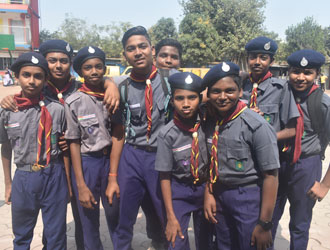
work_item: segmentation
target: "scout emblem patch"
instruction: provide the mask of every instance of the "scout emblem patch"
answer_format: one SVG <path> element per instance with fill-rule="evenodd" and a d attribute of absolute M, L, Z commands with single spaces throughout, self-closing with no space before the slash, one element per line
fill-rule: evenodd
<path fill-rule="evenodd" d="M 186 85 L 187 84 L 191 84 L 193 81 L 192 77 L 189 75 L 188 75 L 185 80 Z"/>
<path fill-rule="evenodd" d="M 244 171 L 244 167 L 242 161 L 237 161 L 236 160 L 235 167 L 237 171 Z"/>
<path fill-rule="evenodd" d="M 267 43 L 264 45 L 264 49 L 268 51 L 269 49 L 270 51 L 271 45 L 269 41 L 268 43 Z"/>
<path fill-rule="evenodd" d="M 304 139 L 306 135 L 306 131 L 304 131 L 301 138 Z"/>
<path fill-rule="evenodd" d="M 92 134 L 94 132 L 94 128 L 92 127 L 88 127 L 87 131 L 88 131 L 89 134 Z"/>
<path fill-rule="evenodd" d="M 57 144 L 57 138 L 56 134 L 51 134 L 51 144 Z"/>
<path fill-rule="evenodd" d="M 33 64 L 38 64 L 39 62 L 39 61 L 36 57 L 32 56 L 31 61 Z"/>
<path fill-rule="evenodd" d="M 271 123 L 271 116 L 268 114 L 264 114 L 264 119 L 269 123 Z"/>
<path fill-rule="evenodd" d="M 308 60 L 304 57 L 303 57 L 300 63 L 301 66 L 304 67 L 308 65 Z"/>
<path fill-rule="evenodd" d="M 89 53 L 94 54 L 95 53 L 95 49 L 93 47 L 89 46 L 88 51 Z"/>
<path fill-rule="evenodd" d="M 66 46 L 66 51 L 69 52 L 70 52 L 71 48 L 70 50 L 70 46 L 68 42 Z"/>
<path fill-rule="evenodd" d="M 224 72 L 228 72 L 230 70 L 230 66 L 224 62 L 222 66 L 222 71 Z"/>

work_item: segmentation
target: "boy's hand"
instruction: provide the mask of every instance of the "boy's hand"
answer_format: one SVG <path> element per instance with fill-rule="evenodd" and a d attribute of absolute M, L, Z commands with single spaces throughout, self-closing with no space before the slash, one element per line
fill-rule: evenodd
<path fill-rule="evenodd" d="M 106 107 L 110 114 L 114 114 L 118 108 L 120 103 L 120 94 L 118 89 L 115 83 L 109 78 L 105 78 L 105 82 L 104 84 L 105 90 L 104 101 L 103 101 L 106 106 Z"/>
<path fill-rule="evenodd" d="M 307 193 L 312 199 L 317 200 L 320 202 L 327 194 L 329 190 L 329 187 L 328 187 L 324 184 L 317 181 L 315 181 L 314 185 L 312 187 Z"/>
<path fill-rule="evenodd" d="M 108 183 L 105 194 L 106 194 L 107 197 L 110 205 L 112 205 L 113 199 L 114 194 L 116 194 L 117 199 L 121 198 L 120 197 L 120 191 L 119 186 L 116 179 L 112 180 L 111 179 Z M 115 176 L 114 178 L 116 178 Z"/>
<path fill-rule="evenodd" d="M 13 112 L 18 112 L 18 109 L 14 100 L 14 99 L 13 95 L 9 95 L 9 96 L 4 97 L 1 102 L 0 104 L 2 108 Z"/>
<path fill-rule="evenodd" d="M 259 250 L 265 250 L 271 246 L 272 244 L 272 237 L 271 230 L 269 230 L 265 231 L 260 225 L 256 225 L 252 234 L 251 241 L 251 246 L 256 246 L 256 249 Z"/>
<path fill-rule="evenodd" d="M 167 225 L 166 226 L 166 230 L 165 232 L 167 240 L 171 242 L 173 247 L 174 249 L 175 247 L 175 242 L 177 234 L 181 239 L 184 239 L 184 237 L 182 233 L 180 225 L 177 219 L 175 218 L 171 218 L 173 219 L 168 219 Z"/>
<path fill-rule="evenodd" d="M 62 136 L 59 137 L 59 139 L 58 143 L 59 147 L 62 152 L 67 151 L 69 148 L 67 142 L 64 137 L 64 133 L 63 132 Z"/>
<path fill-rule="evenodd" d="M 5 203 L 8 205 L 12 204 L 11 203 L 11 194 L 12 186 L 10 185 L 6 185 L 5 188 Z"/>
<path fill-rule="evenodd" d="M 253 108 L 250 109 L 262 116 L 264 116 L 264 113 L 257 107 Z"/>
<path fill-rule="evenodd" d="M 216 217 L 215 219 L 216 213 L 216 202 L 214 197 L 212 193 L 211 194 L 209 189 L 207 189 L 205 190 L 204 199 L 204 214 L 206 219 L 210 222 L 216 224 L 217 222 Z"/>
<path fill-rule="evenodd" d="M 78 196 L 81 205 L 86 208 L 90 209 L 94 209 L 93 205 L 96 205 L 97 203 L 93 195 L 87 186 L 85 186 L 78 189 L 79 197 Z"/>

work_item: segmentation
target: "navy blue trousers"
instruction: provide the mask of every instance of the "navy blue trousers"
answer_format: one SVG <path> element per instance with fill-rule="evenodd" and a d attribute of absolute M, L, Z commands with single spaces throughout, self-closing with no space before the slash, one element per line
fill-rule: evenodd
<path fill-rule="evenodd" d="M 51 163 L 50 167 L 37 172 L 31 172 L 16 170 L 12 185 L 12 226 L 15 237 L 13 242 L 15 250 L 24 249 L 30 249 L 30 244 L 33 237 L 33 231 L 36 224 L 39 212 L 41 210 L 44 227 L 43 231 L 44 235 L 46 249 L 57 249 L 61 250 L 66 249 L 66 217 L 68 197 L 68 191 L 66 178 L 63 163 Z"/>
<path fill-rule="evenodd" d="M 250 246 L 252 233 L 257 223 L 259 217 L 261 202 L 261 189 L 259 186 L 245 187 L 240 187 L 233 189 L 222 189 L 221 186 L 216 184 L 213 188 L 216 201 L 216 219 L 219 223 L 215 224 L 216 232 L 217 248 L 220 250 L 244 250 L 257 249 Z"/>
<path fill-rule="evenodd" d="M 159 218 L 159 227 L 163 228 L 165 215 L 163 206 L 161 200 L 161 193 L 158 173 L 155 169 L 155 162 L 156 152 L 149 152 L 135 148 L 131 145 L 125 143 L 122 153 L 118 173 L 118 181 L 120 188 L 120 213 L 118 226 L 115 232 L 116 240 L 114 243 L 115 249 L 122 250 L 127 250 L 131 249 L 131 244 L 133 236 L 133 227 L 136 221 L 139 208 L 147 192 L 149 193 L 152 204 Z"/>
<path fill-rule="evenodd" d="M 85 183 L 92 193 L 97 203 L 94 207 L 94 209 L 89 209 L 82 207 L 78 199 L 76 204 L 78 209 L 80 220 L 82 227 L 84 243 L 84 248 L 87 250 L 99 250 L 103 249 L 102 242 L 101 242 L 99 229 L 100 225 L 100 198 L 102 201 L 102 206 L 103 204 L 106 219 L 111 238 L 114 244 L 113 233 L 117 225 L 119 208 L 118 200 L 114 198 L 112 207 L 109 203 L 105 193 L 108 183 L 108 177 L 110 166 L 110 161 L 109 156 L 95 157 L 97 156 L 82 156 L 82 167 Z M 72 172 L 72 179 L 74 195 L 79 198 L 75 175 Z"/>
<path fill-rule="evenodd" d="M 274 228 L 272 229 L 273 239 L 275 238 L 277 227 L 285 208 L 286 201 L 289 200 L 290 206 L 290 221 L 289 225 L 290 233 L 290 250 L 302 250 L 307 249 L 309 234 L 309 230 L 312 218 L 312 211 L 315 204 L 315 200 L 311 199 L 307 194 L 310 188 L 314 185 L 315 181 L 320 181 L 322 170 L 321 156 L 317 155 L 298 160 L 296 164 L 292 165 L 288 162 L 282 162 L 279 175 L 279 186 L 277 199 L 273 217 Z"/>
<path fill-rule="evenodd" d="M 189 185 L 183 184 L 172 178 L 171 186 L 172 194 L 172 199 L 173 209 L 176 217 L 180 224 L 181 230 L 184 236 L 184 240 L 176 236 L 175 247 L 174 249 L 170 243 L 168 249 L 172 249 L 189 250 L 190 248 L 189 244 L 188 231 L 189 222 L 192 214 L 193 216 L 193 220 L 195 239 L 195 245 L 197 250 L 204 250 L 211 249 L 213 233 L 212 235 L 212 225 L 205 219 L 203 206 L 204 198 L 205 184 L 197 186 L 193 185 L 194 184 Z"/>

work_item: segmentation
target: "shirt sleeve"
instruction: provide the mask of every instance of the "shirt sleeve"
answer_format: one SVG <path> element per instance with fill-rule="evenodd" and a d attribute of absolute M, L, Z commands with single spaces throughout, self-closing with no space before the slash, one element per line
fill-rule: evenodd
<path fill-rule="evenodd" d="M 282 129 L 286 126 L 291 119 L 298 118 L 300 115 L 292 92 L 288 87 L 288 83 L 286 83 L 282 92 L 282 100 L 280 104 L 280 115 L 281 125 Z"/>
<path fill-rule="evenodd" d="M 172 171 L 173 165 L 173 157 L 172 150 L 170 146 L 166 140 L 165 136 L 160 133 L 159 134 L 157 140 L 157 149 L 155 166 L 155 170 L 162 172 L 168 172 Z"/>
<path fill-rule="evenodd" d="M 325 131 L 326 141 L 328 145 L 330 141 L 330 98 L 325 94 L 323 94 L 322 103 L 322 112 L 324 116 L 324 121 Z"/>
<path fill-rule="evenodd" d="M 76 139 L 80 139 L 81 137 L 81 133 L 78 122 L 77 116 L 67 103 L 65 103 L 64 108 L 65 106 L 65 110 L 66 126 L 65 139 L 72 139 L 70 140 Z"/>
<path fill-rule="evenodd" d="M 262 171 L 266 171 L 274 169 L 278 169 L 280 167 L 279 162 L 279 154 L 278 150 L 276 133 L 274 129 L 267 123 L 263 123 L 260 127 L 259 126 L 253 134 L 253 141 L 252 145 L 254 150 L 254 154 L 256 158 L 257 164 L 261 172 Z"/>
<path fill-rule="evenodd" d="M 0 144 L 7 142 L 9 140 L 8 137 L 7 132 L 5 128 L 5 114 L 4 110 L 0 108 Z"/>

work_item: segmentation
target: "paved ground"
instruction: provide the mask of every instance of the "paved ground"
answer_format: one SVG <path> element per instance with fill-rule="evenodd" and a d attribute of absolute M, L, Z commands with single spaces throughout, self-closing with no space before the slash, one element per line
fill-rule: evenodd
<path fill-rule="evenodd" d="M 308 250 L 330 250 L 330 193 L 323 201 L 317 203 L 314 209 L 313 219 L 310 231 L 310 239 L 309 241 Z M 3 203 L 4 195 L 4 188 L 3 173 L 0 168 L 0 249 L 12 249 L 12 242 L 13 238 L 11 226 L 11 215 L 10 206 Z M 143 214 L 139 213 L 134 230 L 133 248 L 136 250 L 143 250 L 147 249 L 150 243 L 145 232 L 145 218 Z M 287 206 L 278 230 L 278 235 L 275 240 L 275 249 L 280 250 L 284 250 L 289 249 L 289 235 L 288 224 L 289 220 L 288 211 L 288 207 Z M 76 249 L 74 241 L 74 225 L 70 205 L 68 206 L 67 223 L 67 229 L 68 249 Z M 42 248 L 41 240 L 42 226 L 42 221 L 40 216 L 34 232 L 34 238 L 30 248 L 38 250 Z M 103 211 L 102 210 L 101 219 L 101 229 L 102 241 L 105 249 L 113 249 L 108 233 Z M 6 87 L 0 86 L 0 99 L 9 94 L 17 93 L 19 91 L 19 87 Z M 330 161 L 330 148 L 328 147 L 326 154 L 326 158 L 323 164 L 323 174 L 324 174 Z M 190 228 L 189 235 L 192 241 L 193 236 L 193 232 Z M 330 91 L 327 92 L 330 96 Z"/>

